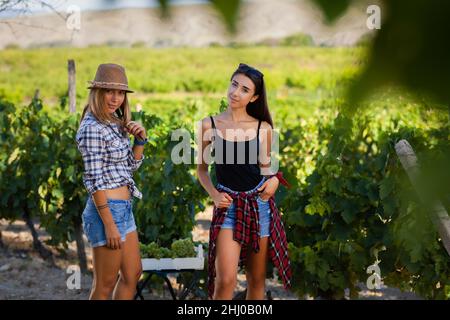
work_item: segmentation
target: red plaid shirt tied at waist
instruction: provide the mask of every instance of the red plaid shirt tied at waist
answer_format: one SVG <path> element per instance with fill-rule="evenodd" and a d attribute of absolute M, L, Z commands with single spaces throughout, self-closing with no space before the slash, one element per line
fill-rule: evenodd
<path fill-rule="evenodd" d="M 236 208 L 236 223 L 233 232 L 233 239 L 238 242 L 241 246 L 240 260 L 239 264 L 241 267 L 245 265 L 247 248 L 251 247 L 254 252 L 259 252 L 259 221 L 257 197 L 259 192 L 257 191 L 251 193 L 241 192 L 235 194 L 229 193 L 232 198 Z M 291 288 L 291 271 L 288 253 L 288 245 L 284 228 L 281 218 L 272 196 L 269 201 L 272 216 L 270 224 L 269 249 L 269 256 L 275 268 L 277 268 L 279 276 L 282 279 L 285 289 Z M 210 298 L 214 295 L 214 282 L 216 274 L 215 269 L 216 241 L 220 230 L 226 216 L 228 208 L 220 208 L 214 207 L 213 217 L 210 229 L 210 233 L 208 259 L 208 294 Z M 218 190 L 222 192 L 227 192 L 219 187 Z"/>

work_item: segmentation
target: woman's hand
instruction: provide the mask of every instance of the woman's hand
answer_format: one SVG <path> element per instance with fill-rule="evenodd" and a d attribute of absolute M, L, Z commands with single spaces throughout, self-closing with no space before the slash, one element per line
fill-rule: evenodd
<path fill-rule="evenodd" d="M 219 192 L 217 191 L 212 197 L 213 200 L 216 207 L 219 208 L 227 208 L 232 204 L 233 200 L 233 198 L 228 194 L 224 192 Z"/>
<path fill-rule="evenodd" d="M 277 177 L 274 176 L 269 179 L 263 183 L 263 185 L 257 190 L 261 192 L 260 194 L 260 198 L 264 201 L 266 201 L 270 199 L 275 193 L 279 185 L 279 181 Z"/>
<path fill-rule="evenodd" d="M 105 231 L 107 243 L 107 247 L 114 250 L 117 249 L 121 249 L 121 236 L 115 223 L 114 222 L 110 224 L 105 226 Z"/>
<path fill-rule="evenodd" d="M 126 126 L 126 129 L 129 134 L 131 134 L 140 140 L 145 140 L 147 137 L 146 132 L 143 126 L 139 123 L 134 121 L 130 121 Z"/>

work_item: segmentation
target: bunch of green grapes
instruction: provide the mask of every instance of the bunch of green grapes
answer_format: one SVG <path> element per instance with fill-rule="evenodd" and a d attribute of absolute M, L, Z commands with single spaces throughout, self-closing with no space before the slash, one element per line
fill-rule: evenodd
<path fill-rule="evenodd" d="M 160 248 L 160 253 L 163 259 L 164 258 L 174 258 L 173 252 L 169 249 L 165 247 L 161 247 L 163 248 Z"/>
<path fill-rule="evenodd" d="M 185 257 L 194 257 L 196 256 L 195 247 L 191 239 L 187 238 L 186 239 L 182 239 L 176 240 L 171 244 L 171 249 L 173 253 L 174 257 L 182 258 Z"/>
<path fill-rule="evenodd" d="M 166 258 L 175 258 L 194 257 L 196 256 L 195 247 L 191 239 L 187 238 L 188 239 L 183 239 L 175 240 L 171 245 L 171 249 L 164 247 L 160 247 L 156 242 L 152 242 L 148 245 L 140 243 L 140 250 L 142 258 L 153 258 L 157 259 Z"/>
<path fill-rule="evenodd" d="M 146 245 L 141 243 L 140 245 L 140 249 L 142 258 L 154 258 L 159 259 L 163 257 L 161 250 L 161 248 L 157 243 L 153 242 L 150 242 L 152 243 Z"/>

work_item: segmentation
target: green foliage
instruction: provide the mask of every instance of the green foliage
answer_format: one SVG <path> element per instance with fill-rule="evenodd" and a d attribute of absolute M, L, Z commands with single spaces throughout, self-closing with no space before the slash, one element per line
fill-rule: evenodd
<path fill-rule="evenodd" d="M 44 228 L 51 234 L 51 238 L 48 242 L 53 245 L 62 245 L 67 248 L 67 243 L 74 240 L 74 228 L 81 226 L 81 213 L 85 206 L 87 195 L 83 188 L 82 182 L 83 163 L 74 141 L 79 121 L 79 115 L 71 115 L 59 121 L 52 121 L 52 126 L 49 127 L 50 145 L 47 161 L 52 164 L 49 174 L 48 179 L 39 186 L 39 194 L 41 198 L 40 213 L 40 220 Z"/>
<path fill-rule="evenodd" d="M 13 220 L 20 217 L 26 212 L 31 216 L 38 214 L 40 197 L 38 191 L 41 184 L 48 179 L 52 164 L 48 161 L 50 145 L 50 139 L 49 128 L 52 120 L 45 114 L 41 114 L 42 104 L 40 100 L 35 100 L 27 107 L 17 110 L 14 105 L 0 100 L 0 107 L 2 122 L 2 138 L 0 148 L 0 169 L 0 178 L 2 182 L 0 186 L 0 216 Z"/>
<path fill-rule="evenodd" d="M 401 139 L 407 139 L 415 149 L 421 160 L 429 151 L 445 150 L 449 143 L 440 137 L 449 135 L 445 117 L 441 119 L 441 130 L 430 129 L 430 125 L 419 120 L 422 107 L 416 109 L 407 108 L 402 112 L 389 114 L 381 109 L 371 112 L 356 114 L 352 120 L 340 114 L 333 121 L 322 115 L 311 124 L 301 123 L 286 132 L 280 147 L 283 153 L 283 164 L 292 182 L 297 180 L 297 186 L 282 195 L 280 206 L 284 212 L 294 277 L 294 290 L 301 296 L 308 295 L 336 299 L 344 298 L 344 289 L 350 289 L 350 297 L 357 297 L 359 282 L 365 282 L 368 276 L 366 270 L 376 259 L 374 252 L 383 247 L 387 248 L 379 254 L 383 282 L 388 285 L 414 291 L 424 297 L 441 299 L 446 297 L 445 288 L 450 282 L 450 260 L 431 222 L 426 208 L 421 206 L 395 154 L 394 145 Z"/>
<path fill-rule="evenodd" d="M 145 200 L 136 203 L 135 214 L 141 241 L 147 243 L 157 240 L 162 246 L 169 246 L 173 239 L 189 237 L 193 228 L 195 217 L 195 213 L 204 209 L 202 201 L 206 198 L 206 194 L 198 183 L 194 175 L 195 169 L 195 164 L 185 164 L 175 165 L 171 159 L 172 148 L 180 141 L 172 141 L 171 135 L 172 130 L 180 128 L 181 124 L 177 123 L 166 124 L 159 118 L 153 115 L 147 115 L 143 113 L 136 113 L 132 116 L 137 120 L 141 121 L 145 128 L 148 128 L 148 136 L 150 144 L 146 147 L 145 152 L 146 159 L 141 167 L 135 174 L 135 180 L 141 191 Z M 193 139 L 192 128 L 185 128 L 189 132 L 191 141 Z M 191 155 L 193 155 L 193 150 L 191 146 Z M 193 163 L 193 157 L 190 162 Z"/>

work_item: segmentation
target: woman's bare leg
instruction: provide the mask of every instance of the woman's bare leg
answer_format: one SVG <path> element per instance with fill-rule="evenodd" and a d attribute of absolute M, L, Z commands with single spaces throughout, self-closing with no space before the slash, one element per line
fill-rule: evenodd
<path fill-rule="evenodd" d="M 216 242 L 216 251 L 215 266 L 216 272 L 215 285 L 215 289 L 213 297 L 214 300 L 232 300 L 233 294 L 237 281 L 237 275 L 240 252 L 241 249 L 240 244 L 233 240 L 233 231 L 230 229 L 221 229 Z"/>
<path fill-rule="evenodd" d="M 90 296 L 90 300 L 103 300 L 110 299 L 112 293 L 116 284 L 121 263 L 122 258 L 122 249 L 113 250 L 105 246 L 93 248 L 93 259 L 94 275 L 92 288 Z"/>
<path fill-rule="evenodd" d="M 260 238 L 260 250 L 257 254 L 250 249 L 247 254 L 246 269 L 247 289 L 246 300 L 263 300 L 265 296 L 265 286 L 266 272 L 268 253 L 268 237 Z"/>
<path fill-rule="evenodd" d="M 130 300 L 134 298 L 137 284 L 142 273 L 142 267 L 139 246 L 138 236 L 136 231 L 126 234 L 126 241 L 122 245 L 122 259 L 120 267 L 120 277 L 113 294 L 113 299 L 118 300 Z"/>

